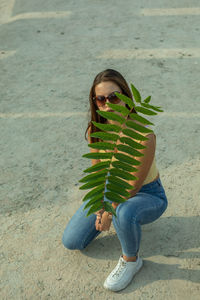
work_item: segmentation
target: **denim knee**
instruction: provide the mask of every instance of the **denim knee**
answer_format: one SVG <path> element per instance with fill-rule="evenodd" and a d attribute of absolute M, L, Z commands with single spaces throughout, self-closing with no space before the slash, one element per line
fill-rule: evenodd
<path fill-rule="evenodd" d="M 136 217 L 134 217 L 132 212 L 130 212 L 130 210 L 126 202 L 123 202 L 125 203 L 119 205 L 116 210 L 116 216 L 117 214 L 116 222 L 117 220 L 120 225 L 120 228 L 125 230 L 129 227 L 131 223 L 136 223 L 137 221 Z"/>
<path fill-rule="evenodd" d="M 80 244 L 82 243 L 79 241 L 74 237 L 67 237 L 67 234 L 64 233 L 62 237 L 62 242 L 65 247 L 66 248 L 70 250 L 80 250 L 84 249 L 84 246 Z"/>

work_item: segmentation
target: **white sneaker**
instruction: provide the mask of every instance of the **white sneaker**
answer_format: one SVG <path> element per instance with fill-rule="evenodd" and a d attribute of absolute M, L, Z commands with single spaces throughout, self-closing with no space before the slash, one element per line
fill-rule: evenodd
<path fill-rule="evenodd" d="M 143 264 L 143 263 L 142 259 L 138 256 L 136 261 L 134 262 L 128 262 L 124 260 L 123 255 L 121 255 L 117 265 L 110 274 L 107 278 L 104 283 L 104 288 L 108 289 L 112 291 L 119 291 L 125 288 L 130 283 L 133 278 L 133 277 L 141 268 Z"/>

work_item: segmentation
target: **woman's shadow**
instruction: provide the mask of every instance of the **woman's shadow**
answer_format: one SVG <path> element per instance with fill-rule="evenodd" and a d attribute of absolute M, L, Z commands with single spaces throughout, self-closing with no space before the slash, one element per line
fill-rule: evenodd
<path fill-rule="evenodd" d="M 143 267 L 134 279 L 134 284 L 132 283 L 123 291 L 120 293 L 129 293 L 136 289 L 158 280 L 170 280 L 174 279 L 187 280 L 196 283 L 200 283 L 200 254 L 198 250 L 200 243 L 199 235 L 200 219 L 197 215 L 190 217 L 163 217 L 149 224 L 142 225 L 142 230 L 139 254 L 143 260 Z M 118 260 L 121 253 L 121 246 L 113 226 L 111 226 L 110 231 L 104 231 L 85 248 L 86 249 L 81 250 L 82 254 L 98 259 Z"/>

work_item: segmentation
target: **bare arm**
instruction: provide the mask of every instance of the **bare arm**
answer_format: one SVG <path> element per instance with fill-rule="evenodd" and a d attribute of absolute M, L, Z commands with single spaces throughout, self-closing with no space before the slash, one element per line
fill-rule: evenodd
<path fill-rule="evenodd" d="M 134 187 L 134 189 L 133 190 L 129 190 L 129 192 L 131 196 L 132 197 L 137 194 L 137 193 L 141 188 L 144 181 L 149 171 L 153 161 L 155 153 L 156 145 L 156 139 L 154 134 L 151 133 L 145 136 L 148 137 L 148 140 L 143 141 L 140 143 L 148 148 L 138 150 L 145 156 L 138 157 L 134 157 L 134 158 L 142 163 L 138 166 L 135 167 L 139 170 L 135 172 L 131 172 L 129 173 L 135 176 L 138 177 L 138 180 L 131 181 L 127 181 L 128 183 Z M 113 202 L 112 205 L 115 208 L 120 204 Z M 123 198 L 127 200 L 127 198 L 122 196 Z M 124 153 L 119 151 L 118 151 L 120 153 Z"/>

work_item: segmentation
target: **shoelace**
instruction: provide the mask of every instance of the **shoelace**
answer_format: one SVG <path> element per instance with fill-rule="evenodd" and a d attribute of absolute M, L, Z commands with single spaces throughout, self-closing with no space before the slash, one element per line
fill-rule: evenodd
<path fill-rule="evenodd" d="M 118 267 L 115 273 L 114 273 L 112 277 L 118 277 L 123 269 L 124 267 L 125 265 L 126 267 L 126 262 L 121 259 L 119 263 Z"/>

